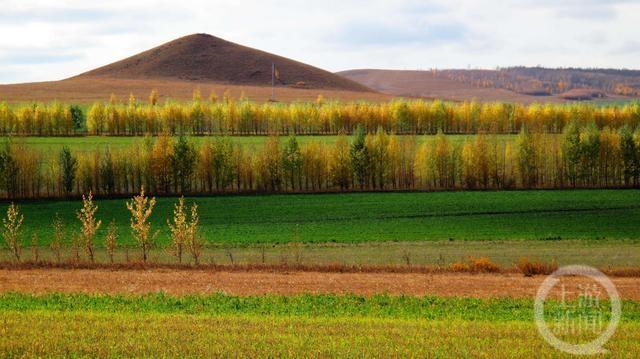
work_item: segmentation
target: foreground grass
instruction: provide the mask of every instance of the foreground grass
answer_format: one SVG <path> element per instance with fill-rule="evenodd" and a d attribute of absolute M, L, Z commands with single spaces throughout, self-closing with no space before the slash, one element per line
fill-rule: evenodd
<path fill-rule="evenodd" d="M 377 296 L 373 297 L 313 295 L 286 297 L 273 296 L 251 297 L 236 297 L 221 295 L 175 298 L 162 295 L 151 295 L 140 297 L 118 297 L 75 295 L 47 295 L 42 297 L 14 294 L 0 295 L 0 351 L 8 356 L 71 356 L 104 357 L 108 356 L 181 357 L 241 356 L 246 357 L 324 357 L 328 356 L 351 357 L 427 356 L 448 357 L 543 357 L 562 356 L 541 339 L 532 320 L 532 300 L 453 298 L 449 299 Z M 633 357 L 640 348 L 640 306 L 634 302 L 624 302 L 623 307 L 623 321 L 616 334 L 606 346 L 615 357 Z"/>
<path fill-rule="evenodd" d="M 116 314 L 35 312 L 27 314 L 8 312 L 0 323 L 0 350 L 9 357 L 183 357 L 445 357 L 449 358 L 474 357 L 566 357 L 551 347 L 539 336 L 533 323 L 517 322 L 451 321 L 327 318 L 225 316 L 215 317 L 197 317 L 186 315 L 143 315 L 135 317 Z M 605 346 L 614 357 L 634 357 L 640 348 L 640 324 L 621 324 L 614 338 Z"/>
<path fill-rule="evenodd" d="M 362 193 L 340 194 L 207 197 L 188 199 L 199 203 L 201 232 L 208 243 L 222 245 L 234 245 L 273 244 L 295 242 L 312 243 L 354 243 L 396 241 L 445 240 L 584 239 L 639 239 L 637 224 L 640 217 L 640 190 L 567 190 L 559 191 L 396 193 Z M 67 226 L 67 230 L 76 232 L 80 225 L 74 215 L 82 204 L 77 201 L 43 201 L 18 203 L 25 216 L 25 243 L 32 233 L 37 233 L 43 246 L 54 236 L 51 222 L 56 212 L 60 214 Z M 129 228 L 129 216 L 124 199 L 99 200 L 97 216 L 105 223 L 98 233 L 97 242 L 102 244 L 108 221 L 115 219 L 119 228 L 120 244 L 133 244 Z M 166 221 L 171 215 L 176 198 L 160 198 L 150 220 L 159 231 L 158 246 L 163 247 L 169 242 Z M 6 211 L 6 203 L 0 207 L 0 211 Z"/>

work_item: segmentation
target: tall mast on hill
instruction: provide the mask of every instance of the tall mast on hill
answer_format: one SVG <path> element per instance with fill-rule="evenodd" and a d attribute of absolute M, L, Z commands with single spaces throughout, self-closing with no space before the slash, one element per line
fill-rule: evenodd
<path fill-rule="evenodd" d="M 275 101 L 275 64 L 276 63 L 272 62 L 272 89 L 271 100 L 274 101 Z"/>

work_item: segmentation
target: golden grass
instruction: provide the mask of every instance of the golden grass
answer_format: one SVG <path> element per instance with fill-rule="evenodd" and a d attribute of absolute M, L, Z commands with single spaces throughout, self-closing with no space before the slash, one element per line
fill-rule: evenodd
<path fill-rule="evenodd" d="M 81 78 L 58 81 L 0 85 L 0 101 L 6 101 L 12 103 L 20 102 L 47 101 L 57 100 L 76 103 L 90 103 L 108 99 L 112 93 L 122 100 L 127 99 L 131 93 L 137 98 L 146 99 L 153 89 L 157 89 L 160 102 L 167 99 L 186 100 L 191 100 L 195 89 L 200 88 L 202 94 L 208 94 L 214 91 L 220 96 L 227 91 L 232 98 L 240 98 L 243 92 L 251 100 L 259 102 L 268 102 L 271 95 L 271 87 L 246 86 L 196 81 L 162 80 L 139 80 L 96 78 Z M 276 97 L 278 101 L 289 102 L 300 100 L 305 101 L 315 101 L 320 94 L 326 100 L 334 99 L 344 101 L 389 101 L 393 96 L 372 92 L 363 92 L 311 89 L 276 88 Z"/>
<path fill-rule="evenodd" d="M 15 312 L 7 311 L 0 322 L 0 352 L 9 357 L 207 357 L 438 357 L 446 358 L 473 357 L 569 357 L 552 348 L 539 336 L 533 323 L 516 321 L 504 322 L 450 320 L 442 321 L 359 318 L 321 318 L 227 315 L 211 317 L 178 314 L 115 314 L 47 312 Z M 613 338 L 606 346 L 614 357 L 634 357 L 640 349 L 640 326 L 636 323 L 623 323 Z"/>

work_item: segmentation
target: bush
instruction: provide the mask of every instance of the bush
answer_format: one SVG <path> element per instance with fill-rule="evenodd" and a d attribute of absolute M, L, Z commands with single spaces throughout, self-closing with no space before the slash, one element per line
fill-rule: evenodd
<path fill-rule="evenodd" d="M 539 261 L 532 261 L 525 257 L 521 257 L 516 264 L 516 268 L 527 277 L 530 277 L 536 275 L 548 275 L 552 273 L 558 269 L 558 263 L 554 260 L 548 263 L 544 263 Z"/>
<path fill-rule="evenodd" d="M 500 267 L 489 259 L 485 257 L 477 258 L 472 257 L 468 257 L 466 261 L 459 262 L 455 262 L 451 264 L 450 269 L 455 272 L 483 273 L 496 273 L 501 271 Z"/>

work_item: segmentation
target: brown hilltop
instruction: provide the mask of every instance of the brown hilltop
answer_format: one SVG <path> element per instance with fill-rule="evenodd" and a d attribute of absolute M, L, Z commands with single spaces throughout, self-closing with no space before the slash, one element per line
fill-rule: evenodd
<path fill-rule="evenodd" d="M 233 43 L 207 34 L 193 34 L 172 41 L 122 60 L 79 75 L 71 79 L 94 78 L 160 80 L 179 80 L 222 83 L 235 85 L 271 86 L 271 65 L 275 62 L 280 74 L 279 86 L 296 87 L 312 89 L 323 89 L 372 92 L 372 90 L 363 85 L 321 69 L 283 57 Z"/>

